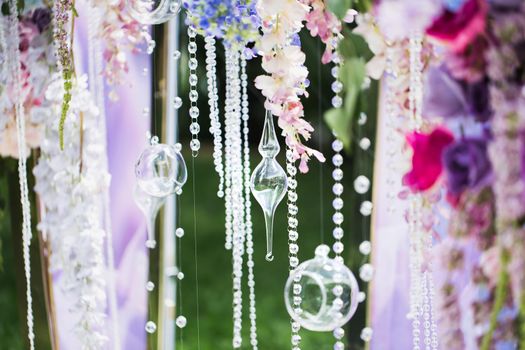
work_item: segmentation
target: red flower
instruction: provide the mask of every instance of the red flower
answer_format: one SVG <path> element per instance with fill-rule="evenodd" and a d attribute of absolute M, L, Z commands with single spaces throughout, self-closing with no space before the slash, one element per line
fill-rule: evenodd
<path fill-rule="evenodd" d="M 462 51 L 479 35 L 485 31 L 486 23 L 487 7 L 486 0 L 466 0 L 458 12 L 453 12 L 449 10 L 445 10 L 432 24 L 427 30 L 428 35 L 450 46 L 453 51 L 458 52 Z"/>
<path fill-rule="evenodd" d="M 443 170 L 442 154 L 446 147 L 450 145 L 454 139 L 453 134 L 447 129 L 443 127 L 438 127 L 429 134 L 414 132 L 407 135 L 407 141 L 413 150 L 412 165 L 412 169 L 403 178 L 403 184 L 409 187 L 412 191 L 417 192 L 424 191 L 432 187 L 439 178 Z"/>

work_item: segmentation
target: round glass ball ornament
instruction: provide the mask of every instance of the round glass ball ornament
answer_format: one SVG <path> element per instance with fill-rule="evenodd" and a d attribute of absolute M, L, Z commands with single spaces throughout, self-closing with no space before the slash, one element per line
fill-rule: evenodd
<path fill-rule="evenodd" d="M 304 262 L 291 272 L 285 287 L 285 302 L 287 310 L 293 320 L 301 325 L 301 327 L 309 330 L 322 332 L 335 330 L 348 322 L 355 313 L 358 305 L 359 286 L 356 279 L 352 272 L 343 264 L 329 257 L 330 248 L 325 245 L 319 245 L 316 250 L 314 258 Z M 299 306 L 293 300 L 301 300 Z"/>
<path fill-rule="evenodd" d="M 180 11 L 182 4 L 182 0 L 127 0 L 127 8 L 131 16 L 141 24 L 158 24 L 166 22 L 176 15 Z"/>
<path fill-rule="evenodd" d="M 187 168 L 183 157 L 178 148 L 174 146 L 163 144 L 152 144 L 143 151 L 135 166 L 135 172 L 137 183 L 142 190 L 151 196 L 160 197 L 165 197 L 179 191 L 185 183 L 187 179 Z"/>

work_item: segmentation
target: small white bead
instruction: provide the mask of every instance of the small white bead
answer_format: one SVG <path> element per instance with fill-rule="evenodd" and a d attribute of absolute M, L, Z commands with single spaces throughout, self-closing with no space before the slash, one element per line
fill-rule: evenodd
<path fill-rule="evenodd" d="M 181 238 L 183 237 L 185 233 L 183 228 L 177 228 L 175 232 L 176 237 Z"/>
<path fill-rule="evenodd" d="M 372 249 L 370 241 L 366 241 L 368 240 L 364 241 L 359 245 L 359 251 L 364 255 L 368 255 L 371 253 L 371 249 Z"/>
<path fill-rule="evenodd" d="M 360 337 L 363 341 L 367 342 L 371 341 L 373 334 L 373 330 L 369 327 L 365 327 L 361 332 Z"/>
<path fill-rule="evenodd" d="M 187 319 L 183 316 L 178 316 L 176 319 L 176 323 L 177 327 L 182 328 L 184 328 L 187 324 Z"/>
<path fill-rule="evenodd" d="M 156 332 L 157 328 L 156 324 L 152 321 L 148 321 L 145 326 L 145 329 L 147 333 L 152 334 Z"/>

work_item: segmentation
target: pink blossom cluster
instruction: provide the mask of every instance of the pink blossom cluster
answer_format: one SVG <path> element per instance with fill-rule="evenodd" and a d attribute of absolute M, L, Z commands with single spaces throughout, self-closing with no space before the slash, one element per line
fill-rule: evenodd
<path fill-rule="evenodd" d="M 26 144 L 28 150 L 25 154 L 29 154 L 29 149 L 39 147 L 42 137 L 42 123 L 48 115 L 48 105 L 45 100 L 44 95 L 50 80 L 50 71 L 54 70 L 56 65 L 50 33 L 52 29 L 51 23 L 51 10 L 45 6 L 25 12 L 21 17 L 19 22 L 20 44 L 20 54 L 22 74 L 22 96 L 25 114 Z M 14 102 L 13 90 L 8 80 L 7 65 L 2 63 L 8 58 L 0 54 L 0 156 L 18 157 L 17 135 L 14 108 Z"/>
<path fill-rule="evenodd" d="M 333 61 L 337 61 L 337 55 L 335 54 L 338 42 L 342 37 L 341 32 L 342 28 L 342 24 L 335 14 L 328 10 L 324 0 L 310 0 L 309 4 L 311 7 L 311 11 L 306 16 L 306 27 L 310 32 L 310 34 L 314 37 L 318 36 L 326 46 L 326 48 L 322 56 L 322 63 L 326 64 Z"/>
<path fill-rule="evenodd" d="M 262 28 L 263 34 L 257 46 L 261 52 L 263 62 L 262 67 L 269 75 L 259 75 L 255 80 L 256 87 L 261 90 L 266 99 L 265 107 L 278 117 L 278 124 L 281 129 L 287 145 L 292 152 L 295 160 L 300 160 L 299 170 L 305 174 L 308 170 L 308 162 L 312 155 L 323 163 L 325 159 L 321 153 L 304 145 L 303 141 L 309 140 L 314 129 L 304 118 L 304 108 L 299 96 L 307 96 L 308 70 L 304 65 L 306 57 L 300 46 L 294 41 L 297 37 L 310 10 L 308 5 L 298 0 L 258 0 L 257 11 L 262 21 Z"/>
<path fill-rule="evenodd" d="M 107 83 L 111 88 L 126 83 L 125 75 L 129 70 L 128 59 L 127 57 L 128 53 L 137 53 L 142 51 L 141 46 L 152 43 L 151 37 L 147 31 L 143 29 L 142 25 L 130 16 L 126 9 L 126 0 L 92 0 L 93 4 L 100 9 L 103 14 L 102 22 L 100 26 L 98 35 L 105 44 L 103 51 L 103 55 L 105 62 L 103 73 Z M 110 99 L 114 100 L 119 99 L 115 91 L 110 91 L 109 94 Z"/>

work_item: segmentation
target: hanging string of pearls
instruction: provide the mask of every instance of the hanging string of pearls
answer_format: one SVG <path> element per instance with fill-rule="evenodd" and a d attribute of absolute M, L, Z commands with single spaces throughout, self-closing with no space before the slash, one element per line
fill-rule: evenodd
<path fill-rule="evenodd" d="M 24 108 L 22 98 L 22 76 L 19 45 L 19 28 L 17 0 L 9 0 L 8 4 L 9 8 L 9 15 L 6 23 L 0 21 L 1 31 L 2 48 L 7 48 L 7 53 L 9 57 L 7 61 L 9 66 L 11 83 L 14 88 L 13 93 L 17 134 L 18 158 L 18 171 L 22 210 L 22 235 L 24 270 L 26 286 L 26 294 L 27 314 L 26 319 L 28 330 L 28 337 L 30 349 L 34 350 L 35 346 L 34 341 L 35 336 L 34 331 L 34 324 L 32 303 L 31 282 L 30 253 L 30 245 L 32 236 L 31 223 L 31 212 L 27 176 L 27 156 Z M 3 33 L 7 25 L 7 37 Z"/>
<path fill-rule="evenodd" d="M 198 93 L 197 89 L 198 79 L 196 72 L 198 66 L 198 62 L 196 54 L 197 52 L 197 46 L 196 39 L 197 33 L 195 28 L 191 24 L 188 28 L 187 32 L 189 40 L 188 43 L 189 61 L 188 59 L 190 93 L 189 91 L 190 106 L 189 113 L 192 121 L 190 125 L 190 130 L 191 136 L 190 147 L 193 157 L 197 156 L 200 149 L 200 142 L 198 138 L 200 127 L 198 120 L 200 113 L 197 103 L 198 101 Z"/>
<path fill-rule="evenodd" d="M 424 260 L 432 247 L 432 240 L 431 233 L 425 230 L 422 223 L 423 208 L 425 201 L 422 195 L 417 193 L 411 193 L 409 199 L 409 238 L 410 280 L 411 284 L 410 291 L 410 310 L 409 317 L 412 321 L 413 349 L 418 350 L 423 347 L 427 350 L 434 350 L 438 348 L 437 329 L 434 312 L 434 285 L 431 264 L 425 264 Z M 410 122 L 410 128 L 416 131 L 420 130 L 422 123 L 423 85 L 422 78 L 423 64 L 421 59 L 423 43 L 422 33 L 413 33 L 409 40 L 410 64 L 410 76 L 409 107 L 411 115 Z M 423 328 L 423 336 L 420 335 Z"/>
<path fill-rule="evenodd" d="M 246 69 L 247 62 L 243 55 L 241 58 L 241 78 L 242 96 L 241 100 L 243 141 L 243 152 L 244 160 L 243 165 L 245 200 L 245 224 L 246 246 L 248 274 L 249 302 L 250 336 L 250 343 L 254 350 L 258 349 L 256 311 L 255 283 L 254 274 L 254 264 L 253 255 L 254 251 L 253 236 L 253 227 L 251 215 L 251 179 L 250 156 L 249 133 L 249 110 L 248 93 L 247 89 L 248 85 L 248 77 Z"/>
<path fill-rule="evenodd" d="M 226 90 L 225 113 L 225 176 L 226 213 L 227 249 L 231 239 L 233 262 L 233 348 L 240 348 L 242 344 L 242 330 L 243 298 L 242 287 L 243 265 L 246 243 L 246 233 L 251 224 L 247 220 L 251 216 L 246 214 L 244 169 L 243 165 L 242 146 L 243 138 L 241 132 L 242 112 L 241 108 L 242 92 L 240 73 L 240 52 L 226 45 L 225 49 L 226 59 Z M 252 341 L 252 345 L 256 348 L 257 343 Z"/>
<path fill-rule="evenodd" d="M 294 159 L 292 150 L 288 148 L 286 151 L 286 169 L 288 176 L 287 204 L 288 214 L 287 213 L 288 221 L 289 268 L 290 274 L 299 264 L 298 254 L 299 250 L 299 246 L 297 242 L 299 238 L 297 214 L 298 214 L 298 207 L 297 205 L 298 195 L 296 191 L 297 187 L 297 181 L 296 177 L 297 173 L 297 167 Z M 292 286 L 293 296 L 293 302 L 292 307 L 297 313 L 301 313 L 301 307 L 302 299 L 301 295 L 302 291 L 302 287 L 298 280 L 293 280 Z M 300 323 L 292 319 L 291 324 L 291 342 L 293 350 L 300 350 L 300 346 L 301 338 L 300 334 L 301 327 Z"/>
<path fill-rule="evenodd" d="M 386 54 L 385 83 L 385 125 L 387 157 L 387 167 L 389 175 L 386 180 L 388 190 L 387 195 L 388 201 L 387 208 L 387 212 L 391 214 L 395 213 L 396 209 L 396 188 L 401 185 L 401 172 L 399 168 L 399 162 L 395 156 L 401 154 L 404 140 L 398 130 L 401 114 L 395 100 L 396 90 L 396 84 L 398 73 L 396 68 L 395 59 L 397 47 L 394 42 L 387 42 Z"/>
<path fill-rule="evenodd" d="M 333 190 L 335 197 L 332 204 L 335 212 L 332 217 L 332 220 L 334 224 L 333 235 L 335 242 L 332 248 L 335 254 L 335 260 L 344 265 L 344 260 L 341 255 L 344 249 L 344 244 L 341 242 L 344 235 L 344 231 L 341 225 L 343 224 L 344 217 L 341 211 L 344 205 L 343 199 L 341 197 L 343 190 L 343 186 L 341 182 L 343 178 L 343 171 L 341 167 L 343 163 L 343 158 L 340 153 L 343 149 L 343 143 L 337 138 L 332 144 L 332 149 L 335 153 L 332 160 L 335 169 L 333 170 L 332 175 L 334 182 Z M 338 327 L 332 332 L 336 341 L 334 345 L 334 350 L 344 350 L 345 346 L 343 339 L 345 333 L 343 327 Z M 343 291 L 343 287 L 339 284 L 337 284 L 332 291 L 335 297 L 333 304 L 334 308 L 342 309 L 343 301 L 341 298 Z"/>
<path fill-rule="evenodd" d="M 210 132 L 213 136 L 214 142 L 214 149 L 213 154 L 215 170 L 219 176 L 219 182 L 217 194 L 219 198 L 224 198 L 224 178 L 223 155 L 222 134 L 221 125 L 219 117 L 219 109 L 218 102 L 219 100 L 217 84 L 217 73 L 216 68 L 217 64 L 216 53 L 216 41 L 213 35 L 209 35 L 205 37 L 207 84 L 208 90 L 208 102 L 210 109 Z"/>

